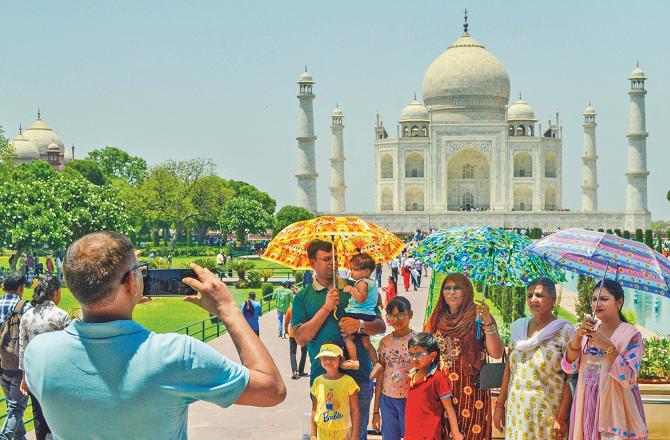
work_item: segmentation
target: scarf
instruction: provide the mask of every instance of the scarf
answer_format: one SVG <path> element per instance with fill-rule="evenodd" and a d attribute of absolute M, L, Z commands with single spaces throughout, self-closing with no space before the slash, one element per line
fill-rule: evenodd
<path fill-rule="evenodd" d="M 482 343 L 476 339 L 476 311 L 472 284 L 467 277 L 459 273 L 451 273 L 445 278 L 440 289 L 440 297 L 425 327 L 425 331 L 433 334 L 438 332 L 442 335 L 460 339 L 460 350 L 461 364 L 465 372 L 472 373 L 480 369 L 482 361 Z M 463 301 L 458 311 L 452 313 L 447 305 L 442 291 L 447 281 L 451 281 L 463 288 Z"/>
<path fill-rule="evenodd" d="M 524 353 L 535 351 L 541 343 L 553 337 L 558 331 L 562 329 L 565 324 L 569 325 L 568 321 L 561 319 L 556 319 L 552 321 L 543 328 L 534 336 L 529 338 L 527 333 L 529 324 L 533 317 L 526 317 L 514 321 L 510 326 L 510 340 L 513 348 Z"/>

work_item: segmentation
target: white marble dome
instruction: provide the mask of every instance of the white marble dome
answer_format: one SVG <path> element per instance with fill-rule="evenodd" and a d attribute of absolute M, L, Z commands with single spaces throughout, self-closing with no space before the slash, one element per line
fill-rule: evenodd
<path fill-rule="evenodd" d="M 313 82 L 313 79 L 310 73 L 306 71 L 305 71 L 300 75 L 299 82 Z"/>
<path fill-rule="evenodd" d="M 38 114 L 38 119 L 28 128 L 23 133 L 26 138 L 34 143 L 42 156 L 46 156 L 48 147 L 51 143 L 55 143 L 62 150 L 64 150 L 64 144 L 60 137 L 49 127 L 46 124 Z"/>
<path fill-rule="evenodd" d="M 339 106 L 332 111 L 331 116 L 334 117 L 343 117 L 343 113 L 339 107 Z"/>
<path fill-rule="evenodd" d="M 53 142 L 48 145 L 47 150 L 50 153 L 60 153 L 61 150 L 59 146 L 54 142 Z"/>
<path fill-rule="evenodd" d="M 593 107 L 589 104 L 585 109 L 583 113 L 585 115 L 595 115 L 596 113 L 596 111 L 594 107 Z"/>
<path fill-rule="evenodd" d="M 412 121 L 425 121 L 429 120 L 428 109 L 427 111 L 426 107 L 415 99 L 408 104 L 403 110 L 400 116 L 399 122 Z"/>
<path fill-rule="evenodd" d="M 503 108 L 509 101 L 510 86 L 509 77 L 505 68 L 501 62 L 466 32 L 453 43 L 449 48 L 433 61 L 425 73 L 423 83 L 423 96 L 426 107 L 446 107 L 458 105 L 458 100 L 467 97 L 479 99 L 494 99 L 490 106 Z M 466 101 L 463 105 L 471 105 Z"/>
<path fill-rule="evenodd" d="M 40 155 L 39 151 L 37 147 L 33 142 L 28 139 L 20 132 L 16 137 L 9 141 L 9 143 L 14 149 L 18 160 L 30 160 L 39 159 Z"/>
<path fill-rule="evenodd" d="M 508 109 L 508 121 L 536 121 L 535 117 L 534 112 L 531 106 L 525 101 L 520 98 L 512 104 Z"/>
<path fill-rule="evenodd" d="M 639 68 L 639 66 L 632 71 L 630 76 L 629 79 L 647 79 L 643 70 Z"/>

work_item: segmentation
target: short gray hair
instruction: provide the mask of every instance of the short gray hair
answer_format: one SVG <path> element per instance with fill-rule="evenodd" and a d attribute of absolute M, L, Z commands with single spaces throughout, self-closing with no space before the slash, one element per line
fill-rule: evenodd
<path fill-rule="evenodd" d="M 540 285 L 544 287 L 551 297 L 555 299 L 556 297 L 556 287 L 554 281 L 549 278 L 545 276 L 541 276 L 528 283 L 527 290 L 534 286 Z"/>
<path fill-rule="evenodd" d="M 79 303 L 86 305 L 95 304 L 105 300 L 124 280 L 124 274 L 127 274 L 135 260 L 133 243 L 124 235 L 113 231 L 103 231 L 86 235 L 75 241 L 68 247 L 63 264 L 63 270 L 65 281 Z"/>

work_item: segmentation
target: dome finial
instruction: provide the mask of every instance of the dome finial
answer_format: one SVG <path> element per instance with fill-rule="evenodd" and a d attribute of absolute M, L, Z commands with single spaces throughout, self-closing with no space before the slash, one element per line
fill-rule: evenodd
<path fill-rule="evenodd" d="M 39 106 L 38 108 L 37 115 L 37 119 L 40 120 L 41 120 L 41 114 Z"/>
<path fill-rule="evenodd" d="M 522 94 L 523 93 L 519 92 L 519 100 L 522 100 Z"/>
<path fill-rule="evenodd" d="M 464 23 L 463 28 L 464 26 L 464 31 L 467 35 L 468 29 L 467 12 L 467 8 L 464 11 Z"/>
<path fill-rule="evenodd" d="M 306 73 L 308 69 L 307 70 L 307 66 L 305 63 L 304 70 Z"/>
<path fill-rule="evenodd" d="M 19 129 L 19 134 L 22 134 L 22 126 L 20 122 Z"/>
<path fill-rule="evenodd" d="M 414 92 L 414 99 L 416 102 L 416 92 Z"/>

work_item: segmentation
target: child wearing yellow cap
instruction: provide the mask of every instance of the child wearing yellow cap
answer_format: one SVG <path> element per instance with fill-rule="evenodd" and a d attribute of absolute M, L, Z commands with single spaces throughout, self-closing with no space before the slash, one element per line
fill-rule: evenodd
<path fill-rule="evenodd" d="M 360 415 L 357 395 L 359 391 L 359 387 L 351 376 L 341 373 L 339 367 L 344 358 L 342 348 L 334 343 L 327 343 L 322 345 L 318 354 L 315 358 L 320 360 L 325 373 L 315 379 L 311 388 L 312 402 L 312 437 L 321 440 L 350 440 L 359 438 Z"/>

